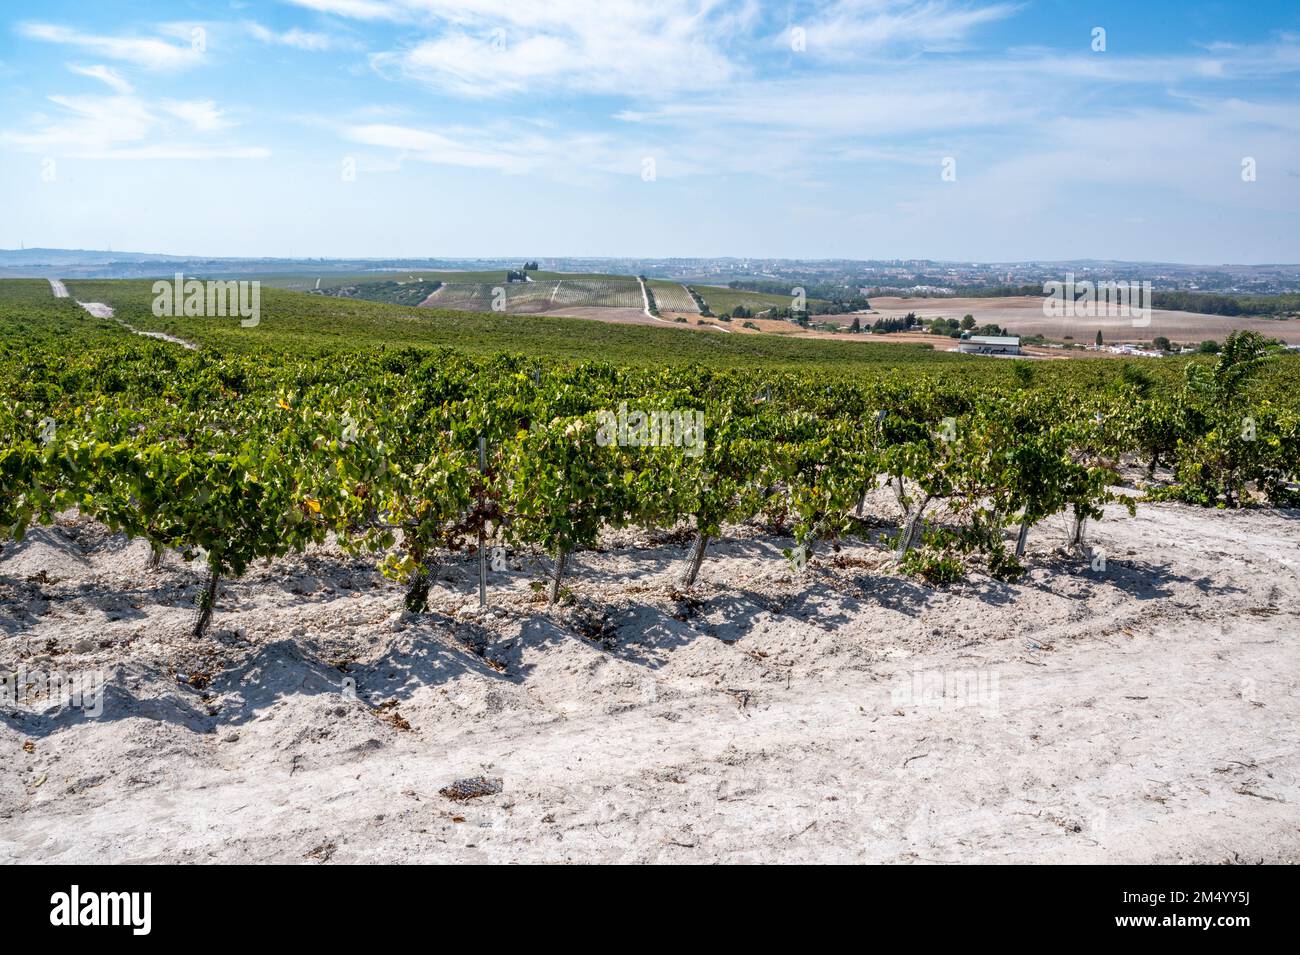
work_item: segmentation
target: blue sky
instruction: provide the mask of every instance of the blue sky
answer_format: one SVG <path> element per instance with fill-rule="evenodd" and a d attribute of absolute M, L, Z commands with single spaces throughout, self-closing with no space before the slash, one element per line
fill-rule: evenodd
<path fill-rule="evenodd" d="M 1300 3 L 1255 3 L 890 0 L 760 3 L 749 0 L 511 0 L 182 0 L 114 3 L 10 0 L 0 14 L 0 247 L 51 246 L 218 255 L 345 256 L 747 256 L 1014 260 L 1088 257 L 1204 263 L 1300 262 Z"/>

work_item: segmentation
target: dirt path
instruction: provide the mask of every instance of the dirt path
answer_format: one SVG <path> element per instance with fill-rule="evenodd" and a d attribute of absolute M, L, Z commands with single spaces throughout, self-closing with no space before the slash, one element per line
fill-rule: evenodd
<path fill-rule="evenodd" d="M 63 711 L 0 712 L 0 758 L 16 770 L 0 778 L 0 861 L 628 861 L 1139 862 L 1300 861 L 1300 563 L 1300 512 L 1222 513 L 1167 504 L 1111 514 L 1092 531 L 1110 561 L 1102 572 L 1058 554 L 1051 522 L 1030 535 L 1030 574 L 1015 586 L 977 577 L 945 591 L 885 573 L 881 546 L 852 543 L 819 568 L 793 579 L 779 554 L 788 541 L 738 529 L 709 550 L 694 608 L 664 596 L 683 559 L 683 546 L 615 536 L 573 569 L 579 606 L 548 617 L 528 584 L 542 572 L 523 555 L 491 584 L 494 615 L 475 616 L 471 563 L 451 563 L 439 575 L 431 615 L 402 615 L 399 592 L 361 562 L 327 551 L 257 569 L 222 593 L 215 636 L 198 648 L 183 635 L 200 575 L 173 558 L 155 575 L 145 570 L 147 551 L 81 521 L 39 531 L 0 558 L 0 633 L 6 665 L 115 667 L 101 720 Z M 481 775 L 502 781 L 502 793 L 461 803 L 438 795 L 453 780 Z M 203 673 L 202 691 L 176 680 Z"/>
<path fill-rule="evenodd" d="M 646 317 L 658 322 L 669 324 L 673 324 L 655 315 L 650 310 L 649 294 L 646 282 L 638 276 L 638 282 L 643 298 L 643 313 Z"/>
<path fill-rule="evenodd" d="M 78 301 L 77 304 L 93 316 L 101 318 L 112 318 L 122 327 L 134 334 L 168 342 L 179 345 L 189 350 L 197 350 L 198 346 L 191 342 L 163 332 L 140 330 L 121 319 L 115 316 L 113 308 L 107 304 L 95 302 L 90 303 Z M 68 291 L 61 281 L 50 279 L 55 297 L 68 297 Z"/>
<path fill-rule="evenodd" d="M 421 308 L 430 307 L 436 307 L 436 303 L 432 304 L 434 298 L 447 287 L 446 283 L 443 283 L 426 297 L 427 298 L 423 300 L 416 306 Z"/>

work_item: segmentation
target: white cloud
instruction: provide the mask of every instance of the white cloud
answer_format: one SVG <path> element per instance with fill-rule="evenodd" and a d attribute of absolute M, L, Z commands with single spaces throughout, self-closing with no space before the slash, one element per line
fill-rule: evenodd
<path fill-rule="evenodd" d="M 554 0 L 544 3 L 492 0 L 288 0 L 296 5 L 355 19 L 385 19 L 424 28 L 433 35 L 372 57 L 373 66 L 384 75 L 412 80 L 458 96 L 475 98 L 554 90 L 662 98 L 683 91 L 707 90 L 751 76 L 758 61 L 789 40 L 787 24 L 773 25 L 755 0 Z M 947 0 L 837 0 L 815 3 L 804 24 L 812 58 L 846 59 L 866 49 L 888 48 L 893 53 L 958 47 L 973 30 L 1011 15 L 1018 7 L 1011 3 L 964 5 Z"/>
<path fill-rule="evenodd" d="M 650 140 L 629 140 L 595 132 L 552 133 L 537 125 L 503 122 L 483 127 L 441 127 L 436 130 L 391 124 L 361 124 L 344 127 L 343 136 L 351 142 L 396 151 L 399 163 L 406 160 L 461 167 L 485 169 L 511 175 L 537 175 L 557 182 L 590 183 L 595 175 L 640 178 L 643 158 L 655 157 L 658 177 L 669 179 L 704 171 L 693 160 Z"/>
<path fill-rule="evenodd" d="M 96 79 L 106 84 L 119 93 L 124 94 L 132 92 L 132 85 L 116 71 L 109 67 L 102 65 L 92 65 L 88 66 L 69 64 L 68 68 L 75 73 Z"/>
<path fill-rule="evenodd" d="M 163 100 L 153 105 L 134 95 L 96 96 L 50 95 L 47 100 L 59 109 L 55 115 L 37 115 L 28 129 L 13 129 L 0 134 L 0 141 L 23 151 L 78 158 L 115 159 L 265 158 L 269 153 L 265 148 L 244 146 L 225 142 L 194 141 L 187 137 L 206 137 L 230 125 L 214 102 L 203 100 Z"/>
<path fill-rule="evenodd" d="M 85 146 L 96 149 L 107 149 L 119 144 L 139 141 L 147 136 L 156 121 L 141 100 L 131 96 L 72 96 L 50 95 L 49 101 L 63 109 L 58 119 L 42 121 L 36 130 L 28 132 L 10 131 L 2 135 L 4 140 L 29 151 L 56 153 L 67 147 Z"/>
<path fill-rule="evenodd" d="M 246 25 L 249 33 L 263 43 L 290 47 L 309 52 L 321 52 L 346 48 L 356 48 L 353 41 L 329 34 L 307 31 L 295 27 L 283 32 L 276 32 L 259 23 L 250 21 Z"/>
<path fill-rule="evenodd" d="M 839 58 L 858 55 L 864 50 L 877 50 L 904 45 L 929 50 L 950 49 L 959 45 L 977 28 L 1013 15 L 1018 8 L 1018 4 L 1002 3 L 980 6 L 960 6 L 945 0 L 897 0 L 890 2 L 879 0 L 839 0 L 826 6 L 806 21 L 794 24 L 806 30 L 806 52 L 814 57 L 825 56 Z"/>
<path fill-rule="evenodd" d="M 709 131 L 746 127 L 746 136 L 759 129 L 843 137 L 857 143 L 878 143 L 889 138 L 933 131 L 957 130 L 1031 119 L 1040 110 L 1003 89 L 979 82 L 952 83 L 951 72 L 934 75 L 888 72 L 849 84 L 842 76 L 818 75 L 800 79 L 760 82 L 710 95 L 678 99 L 646 110 L 625 110 L 615 117 L 628 122 L 688 128 L 697 136 L 709 135 Z"/>
<path fill-rule="evenodd" d="M 175 143 L 160 143 L 147 146 L 106 150 L 76 150 L 66 153 L 70 158 L 92 160 L 168 160 L 191 161 L 227 160 L 261 160 L 270 158 L 271 151 L 263 147 L 248 147 L 219 145 L 215 146 Z"/>
<path fill-rule="evenodd" d="M 514 174 L 530 171 L 540 162 L 540 156 L 526 156 L 509 143 L 488 141 L 482 133 L 469 136 L 444 133 L 387 124 L 368 124 L 349 128 L 344 131 L 345 137 L 356 143 L 393 149 L 422 161 L 477 168 L 486 168 Z"/>
<path fill-rule="evenodd" d="M 378 0 L 288 0 L 290 3 L 320 12 L 361 20 L 393 19 L 401 18 L 404 14 L 400 7 Z"/>
<path fill-rule="evenodd" d="M 50 24 L 28 22 L 18 25 L 19 33 L 30 38 L 72 46 L 112 59 L 124 61 L 151 70 L 176 69 L 194 65 L 203 54 L 190 44 L 182 45 L 156 38 L 142 37 L 122 37 L 82 33 L 66 27 Z"/>
<path fill-rule="evenodd" d="M 215 131 L 228 127 L 230 123 L 223 118 L 223 111 L 217 108 L 212 100 L 194 100 L 186 101 L 164 100 L 160 104 L 160 108 L 165 112 L 183 121 L 195 130 L 204 132 Z"/>
<path fill-rule="evenodd" d="M 1205 154 L 1210 148 L 1268 155 L 1271 169 L 1286 169 L 1284 145 L 1296 147 L 1297 113 L 1284 103 L 1264 97 L 1210 98 L 1178 92 L 1178 85 L 1201 91 L 1249 74 L 1282 75 L 1293 58 L 1286 43 L 1220 51 L 1221 72 L 1206 70 L 1203 52 L 1147 58 L 1063 56 L 1049 51 L 1022 51 L 1011 57 L 925 57 L 843 64 L 769 80 L 740 75 L 714 90 L 642 90 L 637 103 L 612 114 L 624 123 L 592 133 L 566 132 L 563 126 L 522 135 L 518 119 L 473 128 L 355 125 L 344 133 L 348 138 L 424 161 L 527 173 L 564 181 L 597 173 L 625 174 L 637 170 L 641 156 L 655 156 L 661 176 L 743 174 L 806 185 L 834 182 L 846 166 L 871 170 L 903 191 L 930 189 L 943 156 L 959 156 L 963 183 L 982 182 L 1005 203 L 1045 182 L 1055 189 L 1098 183 L 1189 191 L 1198 175 L 1237 168 L 1222 155 L 1185 163 L 1186 175 L 1169 171 L 1180 154 Z M 522 56 L 491 87 L 543 84 L 556 53 L 540 48 Z M 442 44 L 440 60 L 427 63 L 445 85 L 469 81 L 473 70 L 463 67 L 454 47 Z M 1120 85 L 1133 93 L 1110 98 L 1103 115 L 1095 111 L 1096 91 Z M 1071 140 L 1067 132 L 1085 128 L 1093 143 Z"/>
<path fill-rule="evenodd" d="M 405 14 L 421 13 L 440 28 L 439 36 L 372 57 L 373 66 L 383 74 L 413 80 L 460 96 L 475 97 L 556 90 L 626 95 L 665 96 L 681 90 L 696 90 L 731 82 L 744 72 L 724 48 L 751 14 L 748 5 L 732 3 L 703 4 L 678 0 L 661 0 L 652 4 L 628 0 L 560 0 L 549 4 L 478 1 L 456 3 L 439 0 L 410 0 L 399 8 Z"/>

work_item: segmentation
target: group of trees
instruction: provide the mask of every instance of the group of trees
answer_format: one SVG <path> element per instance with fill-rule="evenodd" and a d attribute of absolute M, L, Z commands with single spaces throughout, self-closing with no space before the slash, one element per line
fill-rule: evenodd
<path fill-rule="evenodd" d="M 902 318 L 878 318 L 871 324 L 871 331 L 876 334 L 883 334 L 906 331 L 912 327 L 913 321 L 912 319 L 906 317 Z"/>
<path fill-rule="evenodd" d="M 1152 292 L 1152 305 L 1156 308 L 1228 316 L 1256 316 L 1282 318 L 1293 317 L 1300 314 L 1300 294 L 1254 295 L 1248 294 L 1170 290 Z"/>
<path fill-rule="evenodd" d="M 686 290 L 694 302 L 699 312 L 703 316 L 708 317 L 712 315 L 709 305 L 700 295 L 694 287 L 686 286 Z"/>
<path fill-rule="evenodd" d="M 1214 365 L 1190 364 L 1184 385 L 1170 394 L 1136 372 L 1091 395 L 1033 386 L 1028 374 L 1011 387 L 940 385 L 930 378 L 811 382 L 800 374 L 686 369 L 646 371 L 595 363 L 551 368 L 515 355 L 475 361 L 454 352 L 411 349 L 312 361 L 269 351 L 230 356 L 136 340 L 75 355 L 38 345 L 13 350 L 0 365 L 0 541 L 71 506 L 117 531 L 206 562 L 210 572 L 196 616 L 196 633 L 206 628 L 223 578 L 239 575 L 252 563 L 335 538 L 349 551 L 374 554 L 385 573 L 406 583 L 408 609 L 424 609 L 435 564 L 471 543 L 543 550 L 553 559 L 551 601 L 559 598 L 572 553 L 593 546 L 604 528 L 689 526 L 697 538 L 680 580 L 689 587 L 725 526 L 753 518 L 787 526 L 795 542 L 788 555 L 798 569 L 853 531 L 870 493 L 887 487 L 902 509 L 895 554 L 902 568 L 943 580 L 964 560 L 980 559 L 999 577 L 1018 573 L 1030 528 L 1056 513 L 1070 517 L 1072 548 L 1083 549 L 1085 525 L 1113 500 L 1114 468 L 1126 453 L 1174 465 L 1176 484 L 1160 493 L 1204 504 L 1238 506 L 1257 493 L 1278 504 L 1294 500 L 1300 436 L 1296 404 L 1260 398 L 1251 384 L 1270 358 L 1265 344 L 1237 335 Z M 610 435 L 609 412 L 629 407 L 626 427 Z M 702 428 L 681 430 L 698 412 Z"/>
<path fill-rule="evenodd" d="M 961 338 L 963 334 L 998 337 L 1008 335 L 1008 331 L 995 323 L 987 323 L 981 326 L 977 325 L 976 320 L 972 314 L 967 314 L 961 319 L 936 318 L 930 321 L 928 327 L 930 332 L 937 335 L 945 335 L 952 338 Z"/>

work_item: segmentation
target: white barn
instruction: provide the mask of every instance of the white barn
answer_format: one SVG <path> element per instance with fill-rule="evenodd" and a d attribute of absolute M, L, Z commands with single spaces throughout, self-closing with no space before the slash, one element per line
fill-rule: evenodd
<path fill-rule="evenodd" d="M 958 347 L 959 352 L 971 354 L 997 354 L 1016 355 L 1020 354 L 1020 340 L 1018 336 L 971 336 L 960 340 Z"/>

